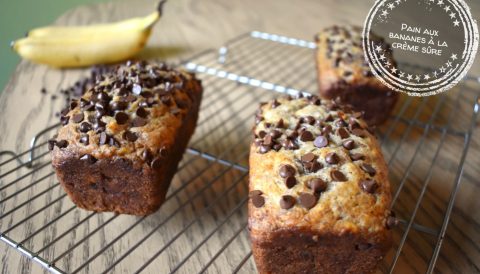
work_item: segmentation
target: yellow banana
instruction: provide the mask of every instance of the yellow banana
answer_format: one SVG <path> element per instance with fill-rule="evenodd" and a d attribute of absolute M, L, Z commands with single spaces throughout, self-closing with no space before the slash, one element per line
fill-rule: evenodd
<path fill-rule="evenodd" d="M 162 7 L 166 0 L 162 0 L 159 5 L 157 11 L 144 17 L 128 19 L 123 21 L 107 24 L 103 24 L 84 26 L 63 27 L 59 26 L 44 27 L 31 30 L 26 37 L 13 42 L 12 47 L 20 56 L 31 61 L 56 67 L 79 67 L 97 64 L 113 63 L 127 59 L 138 53 L 145 45 L 150 35 L 152 27 L 159 19 L 161 15 Z"/>

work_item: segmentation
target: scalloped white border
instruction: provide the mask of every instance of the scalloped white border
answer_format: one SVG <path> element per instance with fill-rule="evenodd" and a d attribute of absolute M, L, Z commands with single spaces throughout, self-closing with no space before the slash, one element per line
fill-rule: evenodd
<path fill-rule="evenodd" d="M 466 76 L 474 61 L 478 49 L 479 37 L 477 21 L 473 19 L 468 5 L 462 0 L 443 0 L 454 6 L 461 18 L 462 25 L 464 29 L 466 43 L 463 55 L 463 62 L 458 69 L 455 69 L 454 73 L 447 74 L 443 77 L 426 83 L 416 84 L 412 82 L 408 82 L 392 75 L 384 68 L 376 57 L 370 40 L 369 35 L 372 23 L 381 7 L 389 0 L 377 0 L 369 12 L 364 24 L 363 35 L 362 40 L 365 58 L 366 62 L 368 63 L 373 74 L 386 86 L 395 91 L 405 93 L 411 96 L 431 96 L 448 90 L 456 85 Z M 425 1 L 419 0 L 420 3 Z M 433 82 L 431 85 L 427 84 Z"/>

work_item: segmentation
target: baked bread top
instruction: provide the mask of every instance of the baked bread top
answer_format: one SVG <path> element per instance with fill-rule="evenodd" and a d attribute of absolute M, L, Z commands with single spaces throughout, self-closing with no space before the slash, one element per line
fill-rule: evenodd
<path fill-rule="evenodd" d="M 362 42 L 362 28 L 357 26 L 346 25 L 344 26 L 334 26 L 326 28 L 315 36 L 315 40 L 317 45 L 317 65 L 320 75 L 320 90 L 340 89 L 355 86 L 366 86 L 389 91 L 372 73 L 370 68 L 365 59 Z M 385 44 L 384 39 L 372 33 L 371 40 L 383 43 L 388 48 L 388 44 Z M 396 63 L 390 53 L 384 56 L 393 66 Z"/>
<path fill-rule="evenodd" d="M 250 175 L 249 228 L 253 231 L 270 232 L 293 228 L 311 231 L 320 231 L 324 234 L 336 234 L 364 232 L 370 234 L 385 231 L 390 213 L 389 209 L 391 197 L 386 165 L 376 139 L 370 132 L 360 113 L 351 111 L 348 106 L 340 107 L 334 101 L 322 100 L 315 96 L 300 98 L 283 97 L 262 105 L 256 115 L 256 125 L 253 130 L 255 141 L 251 144 L 250 159 Z"/>
<path fill-rule="evenodd" d="M 55 140 L 51 140 L 49 146 L 53 151 L 54 163 L 73 156 L 92 162 L 104 158 L 118 157 L 131 160 L 140 165 L 146 163 L 154 166 L 159 158 L 168 155 L 168 150 L 175 141 L 176 133 L 187 113 L 194 103 L 195 98 L 199 98 L 198 94 L 202 91 L 200 81 L 196 79 L 194 75 L 180 70 L 175 70 L 163 64 L 141 62 L 128 62 L 103 75 L 98 75 L 94 86 L 89 90 L 78 100 L 72 100 L 69 109 L 62 113 L 62 125 Z"/>

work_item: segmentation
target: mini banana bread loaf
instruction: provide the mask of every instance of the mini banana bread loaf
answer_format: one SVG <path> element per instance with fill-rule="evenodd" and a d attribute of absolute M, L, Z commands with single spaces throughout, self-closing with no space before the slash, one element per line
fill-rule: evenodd
<path fill-rule="evenodd" d="M 256 115 L 256 125 L 254 129 L 254 141 L 251 146 L 249 163 L 250 167 L 248 221 L 254 256 L 259 273 L 371 273 L 391 246 L 391 234 L 389 230 L 396 222 L 389 209 L 391 198 L 386 165 L 376 139 L 369 131 L 359 112 L 353 112 L 346 106 L 341 107 L 334 101 L 322 100 L 315 96 L 304 98 L 281 98 L 262 105 Z"/>
<path fill-rule="evenodd" d="M 78 100 L 71 100 L 70 111 L 61 117 L 62 125 L 55 140 L 50 140 L 49 147 L 52 151 L 52 163 L 61 184 L 69 196 L 76 205 L 87 210 L 104 211 L 137 215 L 147 215 L 157 210 L 163 202 L 171 180 L 188 142 L 195 129 L 202 93 L 201 83 L 193 75 L 186 72 L 174 70 L 163 64 L 157 65 L 144 62 L 129 62 L 108 73 L 97 77 L 95 85 Z"/>
<path fill-rule="evenodd" d="M 364 57 L 362 42 L 362 28 L 354 26 L 334 26 L 325 29 L 314 38 L 317 44 L 317 53 L 316 58 L 319 88 L 320 97 L 327 99 L 336 99 L 341 103 L 349 104 L 353 106 L 355 110 L 364 112 L 364 118 L 369 125 L 378 125 L 384 122 L 388 117 L 398 98 L 398 93 L 389 89 L 378 80 L 372 73 L 369 66 Z M 396 64 L 391 55 L 385 55 L 391 64 Z M 372 35 L 373 40 L 384 41 L 379 36 Z"/>

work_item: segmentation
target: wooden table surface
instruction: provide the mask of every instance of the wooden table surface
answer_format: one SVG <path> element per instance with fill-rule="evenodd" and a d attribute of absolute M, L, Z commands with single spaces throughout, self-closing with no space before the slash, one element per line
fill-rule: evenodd
<path fill-rule="evenodd" d="M 141 57 L 177 60 L 209 48 L 217 48 L 229 39 L 251 30 L 257 30 L 310 40 L 315 32 L 328 25 L 349 23 L 362 24 L 373 1 L 357 0 L 290 1 L 286 0 L 265 1 L 247 0 L 242 1 L 210 0 L 199 1 L 191 0 L 172 0 L 166 5 L 164 17 L 155 28 L 147 47 Z M 87 72 L 83 70 L 56 70 L 22 60 L 0 97 L 0 150 L 23 151 L 27 149 L 31 137 L 43 129 L 57 122 L 55 114 L 65 103 L 61 100 L 51 100 L 51 94 L 57 93 L 61 88 L 68 87 Z M 435 272 L 450 273 L 478 273 L 480 269 L 480 201 L 478 194 L 480 190 L 480 131 L 476 130 L 473 134 L 463 173 L 461 184 Z M 119 1 L 91 6 L 79 7 L 64 14 L 58 19 L 57 24 L 73 25 L 115 21 L 133 16 L 139 16 L 149 13 L 155 5 L 155 1 L 138 0 L 134 1 Z M 32 262 L 4 243 L 0 242 L 0 268 L 3 273 L 38 273 L 43 271 L 39 265 Z M 449 197 L 449 190 L 435 189 L 435 183 L 427 189 L 425 208 L 445 207 Z M 415 238 L 409 239 L 403 253 L 412 253 L 411 257 L 406 257 L 408 267 L 402 269 L 407 272 L 425 272 L 425 262 L 419 262 L 415 254 Z M 474 17 L 480 17 L 480 2 L 471 0 L 466 2 L 470 5 Z M 480 63 L 478 58 L 469 74 L 480 75 Z M 450 152 L 453 158 L 460 156 L 458 148 L 454 147 Z M 10 218 L 10 223 L 23 217 L 15 213 Z M 0 221 L 0 230 L 8 226 L 5 219 Z M 43 86 L 50 94 L 44 95 L 39 92 Z M 70 260 L 82 261 L 81 253 Z M 6 210 L 4 205 L 0 205 L 0 212 Z M 422 233 L 413 237 L 425 237 Z M 427 145 L 425 154 L 431 149 Z M 95 269 L 90 269 L 90 273 L 96 273 Z M 440 213 L 432 211 L 432 216 Z"/>

